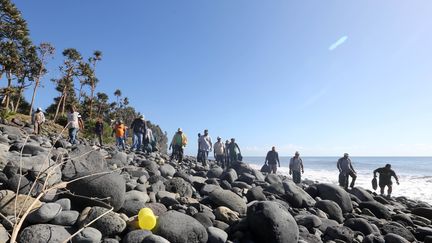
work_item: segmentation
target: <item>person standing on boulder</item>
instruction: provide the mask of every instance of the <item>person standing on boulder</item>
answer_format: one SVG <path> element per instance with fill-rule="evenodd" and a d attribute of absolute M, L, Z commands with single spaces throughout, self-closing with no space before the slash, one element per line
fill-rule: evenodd
<path fill-rule="evenodd" d="M 217 163 L 223 168 L 225 168 L 224 162 L 225 152 L 225 146 L 223 142 L 222 142 L 220 137 L 217 137 L 217 141 L 214 145 L 214 156 L 216 160 Z"/>
<path fill-rule="evenodd" d="M 351 176 L 352 180 L 350 186 L 352 188 L 354 187 L 355 181 L 357 177 L 356 172 L 353 167 L 348 153 L 345 153 L 343 157 L 339 159 L 337 163 L 337 167 L 339 171 L 339 184 L 346 189 L 348 188 L 349 177 Z"/>
<path fill-rule="evenodd" d="M 268 152 L 266 158 L 265 157 L 265 161 L 264 165 L 265 164 L 269 163 L 268 164 L 270 167 L 270 173 L 272 173 L 272 171 L 275 175 L 277 171 L 277 164 L 280 168 L 280 163 L 278 154 L 276 151 L 274 145 L 271 150 L 271 151 Z"/>
<path fill-rule="evenodd" d="M 202 162 L 202 152 L 200 148 L 201 148 L 200 143 L 201 133 L 198 133 L 198 141 L 197 139 L 198 145 L 197 160 L 197 162 Z"/>
<path fill-rule="evenodd" d="M 133 133 L 133 141 L 132 150 L 140 150 L 143 143 L 144 136 L 147 130 L 147 125 L 143 115 L 141 115 L 133 121 L 130 127 L 132 129 Z"/>
<path fill-rule="evenodd" d="M 227 169 L 230 165 L 230 160 L 229 147 L 230 143 L 229 140 L 226 140 L 225 143 L 225 164 Z"/>
<path fill-rule="evenodd" d="M 229 147 L 230 163 L 232 163 L 236 162 L 241 161 L 241 152 L 239 147 L 237 143 L 236 143 L 234 138 L 231 138 L 231 143 L 230 141 Z"/>
<path fill-rule="evenodd" d="M 33 114 L 32 121 L 34 125 L 34 134 L 35 134 L 39 135 L 41 131 L 42 127 L 42 125 L 45 121 L 45 116 L 41 108 L 37 108 L 36 112 Z"/>
<path fill-rule="evenodd" d="M 376 173 L 379 173 L 379 180 L 380 194 L 384 196 L 384 192 L 386 185 L 388 188 L 387 193 L 387 197 L 390 198 L 391 197 L 392 189 L 392 182 L 391 177 L 393 176 L 396 180 L 397 185 L 399 185 L 399 180 L 395 172 L 391 169 L 391 165 L 386 163 L 385 167 L 378 168 L 373 172 L 375 179 L 376 177 Z"/>
<path fill-rule="evenodd" d="M 74 145 L 75 144 L 77 143 L 77 134 L 80 128 L 83 129 L 83 123 L 82 119 L 80 115 L 76 110 L 75 106 L 71 105 L 70 105 L 68 110 L 69 110 L 68 114 L 67 115 L 67 119 L 68 123 L 67 126 L 69 130 L 69 142 Z"/>
<path fill-rule="evenodd" d="M 200 151 L 201 149 L 202 155 L 202 162 L 203 166 L 206 166 L 208 161 L 208 155 L 211 150 L 212 150 L 212 146 L 213 146 L 211 138 L 208 133 L 208 129 L 204 130 L 204 135 L 202 135 L 199 139 Z"/>
<path fill-rule="evenodd" d="M 181 128 L 178 128 L 178 130 L 174 136 L 169 147 L 170 150 L 172 147 L 172 151 L 171 160 L 173 160 L 175 156 L 177 157 L 178 161 L 178 163 L 181 163 L 183 159 L 183 152 L 184 148 L 187 144 L 187 138 L 185 134 L 183 133 Z"/>
<path fill-rule="evenodd" d="M 95 125 L 95 133 L 99 141 L 99 145 L 102 147 L 103 146 L 103 142 L 102 138 L 103 134 L 103 123 L 102 118 L 99 117 L 96 122 Z"/>
<path fill-rule="evenodd" d="M 292 174 L 293 179 L 294 183 L 299 184 L 301 181 L 301 174 L 304 173 L 304 172 L 303 162 L 299 155 L 299 153 L 297 150 L 295 153 L 295 156 L 290 159 L 289 170 L 290 168 L 289 172 L 290 176 Z"/>

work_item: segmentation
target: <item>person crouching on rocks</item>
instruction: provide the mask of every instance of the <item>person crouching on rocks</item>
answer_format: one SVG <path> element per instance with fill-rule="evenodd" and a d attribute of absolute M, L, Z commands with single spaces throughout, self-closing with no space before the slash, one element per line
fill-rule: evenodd
<path fill-rule="evenodd" d="M 346 189 L 348 189 L 348 184 L 350 175 L 352 179 L 350 186 L 352 188 L 354 187 L 355 181 L 357 177 L 348 153 L 345 153 L 343 157 L 339 159 L 337 163 L 337 167 L 340 173 L 339 176 L 339 184 Z"/>
<path fill-rule="evenodd" d="M 299 155 L 299 152 L 295 152 L 295 156 L 290 159 L 289 170 L 290 168 L 289 172 L 290 176 L 292 174 L 293 179 L 294 183 L 299 184 L 301 181 L 301 174 L 304 173 L 304 169 L 302 160 Z"/>
<path fill-rule="evenodd" d="M 399 185 L 399 180 L 395 172 L 391 169 L 391 165 L 386 163 L 385 167 L 378 168 L 373 172 L 374 176 L 375 177 L 376 177 L 376 173 L 379 173 L 379 181 L 380 193 L 383 197 L 385 188 L 387 185 L 388 190 L 387 191 L 387 197 L 389 198 L 391 197 L 392 189 L 392 182 L 391 177 L 393 176 L 396 180 L 397 185 Z"/>
<path fill-rule="evenodd" d="M 36 112 L 33 114 L 32 121 L 34 125 L 34 134 L 35 134 L 39 135 L 41 131 L 42 127 L 42 125 L 45 121 L 45 116 L 41 108 L 37 108 Z"/>
<path fill-rule="evenodd" d="M 265 161 L 264 165 L 265 164 L 269 163 L 268 164 L 270 167 L 270 173 L 272 173 L 272 171 L 275 175 L 277 171 L 277 164 L 278 164 L 280 168 L 280 163 L 278 154 L 276 151 L 274 146 L 273 146 L 271 151 L 268 152 L 266 158 L 265 157 Z"/>
<path fill-rule="evenodd" d="M 183 159 L 183 152 L 184 148 L 187 144 L 187 138 L 185 134 L 183 133 L 181 128 L 178 128 L 178 130 L 174 136 L 169 147 L 170 150 L 172 148 L 171 160 L 173 160 L 175 156 L 178 160 L 178 163 L 181 163 Z"/>

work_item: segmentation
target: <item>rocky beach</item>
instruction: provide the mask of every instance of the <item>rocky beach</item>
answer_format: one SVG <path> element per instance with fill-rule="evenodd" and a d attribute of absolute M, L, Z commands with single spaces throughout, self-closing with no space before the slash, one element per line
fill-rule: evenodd
<path fill-rule="evenodd" d="M 224 170 L 212 161 L 205 168 L 192 157 L 187 157 L 179 164 L 170 161 L 168 155 L 162 153 L 122 152 L 113 147 L 98 148 L 91 141 L 81 140 L 79 145 L 72 146 L 61 135 L 53 133 L 47 136 L 32 135 L 32 127 L 28 124 L 0 124 L 0 156 L 1 172 L 0 211 L 1 215 L 0 242 L 8 242 L 15 237 L 17 242 L 63 242 L 67 240 L 76 243 L 87 242 L 120 243 L 158 243 L 171 242 L 186 243 L 263 242 L 304 243 L 333 242 L 382 243 L 432 242 L 432 205 L 402 197 L 388 199 L 359 187 L 346 191 L 337 185 L 307 181 L 297 185 L 282 175 L 264 174 L 243 162 L 232 164 L 231 168 Z M 139 229 L 137 214 L 143 208 L 150 208 L 158 218 L 156 227 L 150 231 Z"/>

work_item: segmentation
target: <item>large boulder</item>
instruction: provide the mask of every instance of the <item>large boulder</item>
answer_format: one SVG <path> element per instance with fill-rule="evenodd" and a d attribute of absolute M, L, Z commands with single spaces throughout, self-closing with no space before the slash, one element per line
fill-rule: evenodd
<path fill-rule="evenodd" d="M 191 184 L 183 179 L 183 178 L 178 177 L 174 177 L 166 182 L 165 185 L 166 190 L 170 192 L 177 193 L 181 196 L 184 197 L 192 197 L 193 191 Z"/>
<path fill-rule="evenodd" d="M 354 236 L 355 236 L 354 231 L 347 227 L 343 226 L 332 226 L 328 227 L 324 233 L 323 239 L 326 241 L 324 242 L 326 242 L 330 240 L 339 240 L 345 242 L 349 242 L 347 243 L 353 242 Z"/>
<path fill-rule="evenodd" d="M 298 225 L 301 225 L 305 227 L 310 231 L 314 228 L 318 228 L 322 223 L 321 219 L 317 216 L 313 215 L 297 215 L 295 218 Z"/>
<path fill-rule="evenodd" d="M 125 230 L 126 226 L 126 222 L 117 214 L 113 212 L 108 212 L 109 210 L 105 208 L 99 207 L 94 207 L 90 208 L 87 208 L 82 211 L 78 223 L 79 227 L 82 227 L 92 221 L 99 217 L 101 217 L 94 222 L 91 226 L 100 231 L 104 237 L 113 236 L 121 233 Z"/>
<path fill-rule="evenodd" d="M 208 234 L 208 243 L 224 243 L 226 242 L 228 238 L 228 234 L 224 231 L 218 228 L 214 227 L 209 227 L 207 228 Z"/>
<path fill-rule="evenodd" d="M 161 215 L 158 220 L 158 224 L 155 233 L 163 237 L 171 242 L 184 243 L 206 243 L 208 239 L 208 235 L 206 230 L 202 224 L 195 219 L 185 214 L 175 211 L 171 210 Z"/>
<path fill-rule="evenodd" d="M 259 186 L 256 186 L 249 190 L 248 191 L 246 195 L 248 202 L 255 201 L 266 201 L 267 199 L 264 193 L 263 192 L 263 188 Z"/>
<path fill-rule="evenodd" d="M 383 233 L 384 234 L 388 234 L 392 233 L 400 236 L 404 238 L 408 241 L 411 242 L 415 241 L 415 238 L 413 234 L 406 228 L 400 224 L 395 222 L 390 222 L 392 223 L 385 224 L 381 229 L 381 230 Z"/>
<path fill-rule="evenodd" d="M 47 203 L 45 204 L 44 204 L 39 208 L 33 211 L 28 215 L 27 220 L 31 223 L 35 224 L 40 223 L 46 223 L 50 221 L 56 217 L 62 210 L 61 205 L 56 203 Z"/>
<path fill-rule="evenodd" d="M 432 207 L 417 207 L 419 208 L 414 208 L 412 211 L 412 213 L 417 215 L 420 216 L 421 216 L 430 220 L 432 220 Z"/>
<path fill-rule="evenodd" d="M 5 174 L 9 177 L 19 173 L 20 168 L 23 173 L 28 173 L 32 179 L 36 179 L 43 183 L 46 179 L 49 186 L 61 181 L 62 176 L 61 171 L 56 162 L 49 158 L 48 154 L 40 154 L 35 156 L 27 157 L 23 157 L 18 154 L 13 153 L 9 153 L 8 158 L 8 162 L 4 170 Z"/>
<path fill-rule="evenodd" d="M 245 201 L 240 197 L 232 191 L 220 189 L 217 189 L 212 192 L 211 192 L 209 196 L 210 200 L 214 202 L 217 206 L 224 206 L 229 208 L 237 212 L 242 215 L 246 214 L 247 207 Z"/>
<path fill-rule="evenodd" d="M 114 207 L 114 211 L 119 210 L 122 206 L 124 202 L 125 198 L 125 193 L 126 189 L 125 185 L 125 181 L 123 177 L 117 174 L 113 173 L 108 173 L 110 174 L 95 175 L 78 180 L 68 185 L 68 189 L 73 193 L 78 195 L 90 197 L 94 198 L 98 198 Z M 82 176 L 86 176 L 83 173 Z"/>
<path fill-rule="evenodd" d="M 383 219 L 390 219 L 391 217 L 390 211 L 383 205 L 380 203 L 376 201 L 366 201 L 359 204 L 360 209 L 364 209 L 365 208 L 369 210 L 377 217 Z"/>
<path fill-rule="evenodd" d="M 323 200 L 316 202 L 316 203 L 315 207 L 323 211 L 328 214 L 330 219 L 333 219 L 340 223 L 344 222 L 343 221 L 343 214 L 341 209 L 338 204 L 333 201 L 327 200 Z"/>
<path fill-rule="evenodd" d="M 159 170 L 160 170 L 162 176 L 165 177 L 173 177 L 176 172 L 175 168 L 171 165 L 169 164 L 165 164 L 161 166 L 160 166 Z"/>
<path fill-rule="evenodd" d="M 31 242 L 32 243 L 52 243 L 63 242 L 71 236 L 71 232 L 66 227 L 54 225 L 44 224 L 35 224 L 37 225 L 32 225 L 23 229 L 18 238 L 18 242 L 23 243 Z"/>
<path fill-rule="evenodd" d="M 77 177 L 77 175 L 85 174 L 89 174 L 106 171 L 107 169 L 107 163 L 105 159 L 102 154 L 98 151 L 92 150 L 92 147 L 86 147 L 79 144 L 73 151 L 69 153 L 70 160 L 65 163 L 62 170 L 63 180 L 67 181 Z"/>
<path fill-rule="evenodd" d="M 384 236 L 384 239 L 386 243 L 408 243 L 411 242 L 402 237 L 396 234 L 390 233 Z"/>
<path fill-rule="evenodd" d="M 10 146 L 9 151 L 16 151 L 23 154 L 29 154 L 33 156 L 40 154 L 47 153 L 47 149 L 41 147 L 37 145 L 31 144 L 15 143 Z"/>
<path fill-rule="evenodd" d="M 350 193 L 355 196 L 362 201 L 374 201 L 374 199 L 372 195 L 367 191 L 361 187 L 355 187 L 350 190 Z"/>
<path fill-rule="evenodd" d="M 290 242 L 297 242 L 299 239 L 299 229 L 295 220 L 290 213 L 286 211 L 284 207 L 278 203 L 270 201 L 265 201 L 261 202 L 257 202 L 248 207 L 247 214 L 247 222 L 251 232 L 257 242 L 279 243 Z"/>
<path fill-rule="evenodd" d="M 147 237 L 151 235 L 152 235 L 151 231 L 138 229 L 139 230 L 135 230 L 131 231 L 128 233 L 123 237 L 122 242 L 127 243 L 140 243 Z"/>
<path fill-rule="evenodd" d="M 293 207 L 300 208 L 311 207 L 315 205 L 316 201 L 307 193 L 301 188 L 298 186 L 292 181 L 284 181 L 283 184 L 285 191 L 285 199 L 286 197 L 288 203 Z"/>
<path fill-rule="evenodd" d="M 34 198 L 22 194 L 16 195 L 13 191 L 7 190 L 1 190 L 0 193 L 0 212 L 4 215 L 14 215 L 16 210 L 15 209 L 15 201 L 16 199 L 18 212 L 22 212 L 17 215 L 17 216 L 21 217 L 28 208 L 33 204 L 34 204 L 32 208 L 33 209 L 39 208 L 42 204 L 40 201 Z"/>
<path fill-rule="evenodd" d="M 73 237 L 72 242 L 75 243 L 97 243 L 101 242 L 102 239 L 102 235 L 100 231 L 92 227 L 87 227 Z"/>
<path fill-rule="evenodd" d="M 231 183 L 238 179 L 238 177 L 237 172 L 233 169 L 231 168 L 224 172 L 223 173 L 220 177 L 221 180 L 225 180 L 229 182 L 230 183 Z"/>
<path fill-rule="evenodd" d="M 317 184 L 318 196 L 323 199 L 328 200 L 334 201 L 335 202 L 339 205 L 342 210 L 343 213 L 348 213 L 352 211 L 353 209 L 351 199 L 348 193 L 342 188 L 336 185 L 332 184 L 323 183 L 321 184 Z"/>
<path fill-rule="evenodd" d="M 353 230 L 353 231 L 357 231 L 361 232 L 365 235 L 367 235 L 371 234 L 375 232 L 374 229 L 370 223 L 366 220 L 362 218 L 349 218 L 351 219 L 347 219 L 344 223 L 344 227 L 345 226 Z"/>

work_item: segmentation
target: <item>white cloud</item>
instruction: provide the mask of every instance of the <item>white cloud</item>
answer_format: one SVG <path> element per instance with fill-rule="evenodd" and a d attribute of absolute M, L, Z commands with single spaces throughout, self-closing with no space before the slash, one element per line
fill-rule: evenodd
<path fill-rule="evenodd" d="M 345 42 L 347 41 L 348 37 L 349 36 L 342 36 L 342 37 L 337 40 L 337 41 L 330 45 L 328 49 L 330 50 L 328 51 L 332 51 L 334 50 L 344 43 Z"/>

